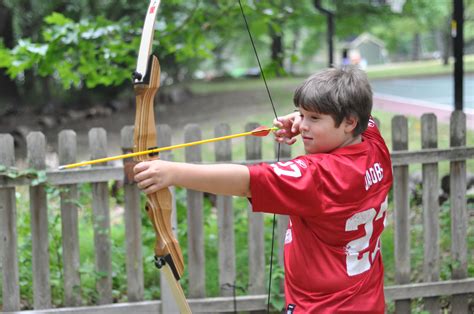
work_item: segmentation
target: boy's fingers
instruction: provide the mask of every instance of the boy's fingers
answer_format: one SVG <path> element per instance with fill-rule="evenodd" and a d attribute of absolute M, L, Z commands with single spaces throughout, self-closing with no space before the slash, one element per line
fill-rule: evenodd
<path fill-rule="evenodd" d="M 301 117 L 297 116 L 299 117 L 295 117 L 295 118 L 292 125 L 291 130 L 292 133 L 297 134 L 299 133 L 299 126 L 301 122 Z"/>
<path fill-rule="evenodd" d="M 286 130 L 282 129 L 281 129 L 274 131 L 274 134 L 277 136 L 284 136 L 286 134 Z"/>
<path fill-rule="evenodd" d="M 283 123 L 279 120 L 278 119 L 274 119 L 273 121 L 273 125 L 276 127 L 280 127 L 279 128 L 283 127 Z"/>
<path fill-rule="evenodd" d="M 154 184 L 154 182 L 153 180 L 148 178 L 149 179 L 145 179 L 141 181 L 138 181 L 137 185 L 140 189 L 144 190 L 142 189 L 146 189 L 148 188 Z"/>
<path fill-rule="evenodd" d="M 149 167 L 149 164 L 145 161 L 141 162 L 140 162 L 133 167 L 133 172 L 136 174 L 141 172 L 145 170 Z"/>
<path fill-rule="evenodd" d="M 150 194 L 155 192 L 159 190 L 161 188 L 155 184 L 153 185 L 152 185 L 143 190 L 144 193 L 146 194 Z"/>
<path fill-rule="evenodd" d="M 283 143 L 290 145 L 294 144 L 295 143 L 297 139 L 295 137 L 291 138 L 285 137 L 276 137 L 275 140 L 276 142 Z"/>

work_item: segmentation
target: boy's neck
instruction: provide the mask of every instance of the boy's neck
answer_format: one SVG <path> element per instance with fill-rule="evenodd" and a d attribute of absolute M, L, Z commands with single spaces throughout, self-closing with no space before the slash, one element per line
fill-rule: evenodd
<path fill-rule="evenodd" d="M 362 141 L 362 137 L 359 133 L 359 135 L 352 137 L 352 136 L 340 146 L 338 147 L 344 147 L 361 143 L 363 140 Z"/>

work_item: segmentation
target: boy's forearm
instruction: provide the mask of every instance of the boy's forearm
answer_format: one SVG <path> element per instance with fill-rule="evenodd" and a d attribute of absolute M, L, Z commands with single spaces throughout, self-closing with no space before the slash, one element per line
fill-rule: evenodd
<path fill-rule="evenodd" d="M 250 176 L 248 168 L 242 165 L 228 164 L 206 165 L 200 165 L 185 163 L 172 163 L 172 179 L 173 185 L 181 186 L 186 188 L 215 194 L 241 196 L 250 197 Z"/>

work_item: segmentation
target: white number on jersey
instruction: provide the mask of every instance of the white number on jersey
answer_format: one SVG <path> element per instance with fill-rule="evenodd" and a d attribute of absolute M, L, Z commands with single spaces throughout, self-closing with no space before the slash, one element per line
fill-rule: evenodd
<path fill-rule="evenodd" d="M 372 264 L 375 259 L 377 253 L 380 249 L 380 237 L 377 238 L 377 242 L 373 251 L 363 253 L 361 258 L 359 260 L 359 254 L 368 248 L 373 232 L 373 222 L 383 218 L 387 208 L 387 197 L 380 207 L 380 211 L 375 218 L 376 210 L 372 208 L 366 210 L 355 214 L 347 220 L 345 230 L 348 231 L 356 231 L 360 225 L 364 225 L 365 235 L 348 243 L 346 247 L 346 268 L 348 276 L 352 276 L 360 274 L 370 269 Z M 383 224 L 386 225 L 386 214 L 385 216 Z"/>
<path fill-rule="evenodd" d="M 289 162 L 279 162 L 276 164 L 272 164 L 270 165 L 278 176 L 282 176 L 282 175 L 296 178 L 301 177 L 301 171 L 298 166 L 291 161 L 287 161 Z"/>

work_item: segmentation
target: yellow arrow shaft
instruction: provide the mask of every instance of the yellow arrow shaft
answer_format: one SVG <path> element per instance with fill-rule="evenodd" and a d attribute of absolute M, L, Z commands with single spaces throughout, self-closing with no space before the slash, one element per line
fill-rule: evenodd
<path fill-rule="evenodd" d="M 116 160 L 134 157 L 149 154 L 181 148 L 209 143 L 214 142 L 236 138 L 246 136 L 252 135 L 259 132 L 266 131 L 265 130 L 252 131 L 219 137 L 180 144 L 159 148 L 152 149 L 138 152 L 131 153 L 108 157 L 87 161 L 79 162 L 61 166 L 59 168 L 60 170 L 73 168 L 100 163 Z M 274 127 L 265 129 L 271 131 L 279 129 Z"/>

